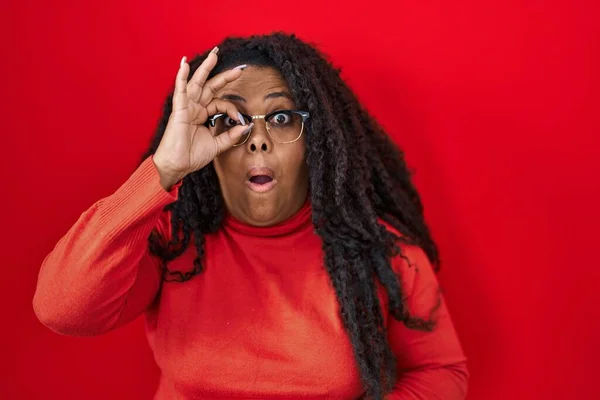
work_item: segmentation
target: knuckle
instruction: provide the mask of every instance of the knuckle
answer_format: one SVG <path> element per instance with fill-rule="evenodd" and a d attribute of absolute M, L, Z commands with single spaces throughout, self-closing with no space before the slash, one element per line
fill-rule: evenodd
<path fill-rule="evenodd" d="M 220 142 L 220 137 L 216 137 L 214 142 L 215 144 L 215 155 L 217 156 L 219 155 L 221 151 L 220 150 L 221 147 Z"/>
<path fill-rule="evenodd" d="M 194 80 L 190 82 L 190 85 L 194 85 L 198 87 L 200 89 L 202 89 L 204 86 L 204 82 L 202 82 Z"/>

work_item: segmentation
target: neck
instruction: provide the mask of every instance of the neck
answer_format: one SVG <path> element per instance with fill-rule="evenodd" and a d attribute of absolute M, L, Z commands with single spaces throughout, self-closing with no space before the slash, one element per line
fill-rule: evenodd
<path fill-rule="evenodd" d="M 290 234 L 296 231 L 311 225 L 312 210 L 309 195 L 303 202 L 295 209 L 293 213 L 285 218 L 271 224 L 265 225 L 254 224 L 245 220 L 243 220 L 228 212 L 225 214 L 224 225 L 227 229 L 232 229 L 241 233 L 253 236 L 280 236 Z"/>

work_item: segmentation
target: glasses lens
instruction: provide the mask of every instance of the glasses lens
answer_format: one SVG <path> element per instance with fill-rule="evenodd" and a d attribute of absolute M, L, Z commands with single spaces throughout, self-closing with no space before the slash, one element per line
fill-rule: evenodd
<path fill-rule="evenodd" d="M 240 124 L 238 120 L 232 118 L 227 115 L 224 115 L 216 119 L 215 123 L 214 132 L 215 136 L 221 135 L 232 128 Z M 247 138 L 250 133 L 241 136 L 237 144 L 243 143 Z M 244 117 L 246 125 L 247 125 L 251 122 L 248 118 Z"/>
<path fill-rule="evenodd" d="M 274 114 L 267 120 L 267 125 L 270 134 L 276 142 L 290 142 L 298 139 L 302 132 L 303 126 L 302 116 L 288 111 L 282 111 Z"/>

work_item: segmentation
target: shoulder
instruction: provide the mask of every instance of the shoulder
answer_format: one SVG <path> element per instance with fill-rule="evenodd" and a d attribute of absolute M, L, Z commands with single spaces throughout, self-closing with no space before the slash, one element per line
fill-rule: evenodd
<path fill-rule="evenodd" d="M 406 293 L 410 295 L 416 290 L 419 291 L 427 287 L 438 287 L 438 282 L 433 267 L 425 251 L 420 246 L 404 243 L 398 240 L 397 244 L 400 252 L 390 259 L 390 266 L 398 277 Z M 385 227 L 388 232 L 392 233 L 401 238 L 406 237 L 384 220 L 379 219 L 378 222 Z"/>
<path fill-rule="evenodd" d="M 393 257 L 391 261 L 393 262 L 394 266 L 398 267 L 402 266 L 404 268 L 416 266 L 432 267 L 430 262 L 424 250 L 419 246 L 406 243 L 398 239 L 397 243 L 400 253 Z M 378 222 L 389 232 L 400 238 L 404 238 L 405 236 L 390 224 L 382 219 L 378 219 Z"/>

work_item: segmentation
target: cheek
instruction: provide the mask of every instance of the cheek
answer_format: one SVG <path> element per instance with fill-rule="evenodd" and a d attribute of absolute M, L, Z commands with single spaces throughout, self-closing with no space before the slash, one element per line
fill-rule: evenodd
<path fill-rule="evenodd" d="M 286 152 L 284 157 L 286 169 L 288 176 L 297 180 L 302 180 L 307 178 L 307 172 L 308 170 L 305 161 L 305 148 L 303 144 L 296 149 L 289 149 L 292 151 Z"/>
<path fill-rule="evenodd" d="M 218 179 L 222 182 L 224 173 L 222 163 L 218 158 L 215 158 L 213 161 L 213 165 L 217 175 Z"/>
<path fill-rule="evenodd" d="M 218 178 L 221 183 L 225 182 L 233 182 L 232 176 L 236 170 L 234 165 L 238 165 L 235 162 L 235 157 L 232 157 L 231 151 L 229 151 L 221 154 L 213 160 L 214 167 L 217 174 Z"/>

